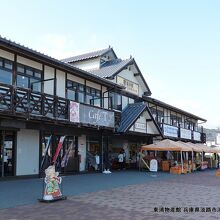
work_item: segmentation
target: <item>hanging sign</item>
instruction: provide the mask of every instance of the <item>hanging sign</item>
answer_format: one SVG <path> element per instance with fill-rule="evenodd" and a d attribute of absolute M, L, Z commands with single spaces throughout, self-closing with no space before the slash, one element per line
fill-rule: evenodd
<path fill-rule="evenodd" d="M 79 115 L 79 106 L 80 104 L 76 102 L 70 101 L 70 121 L 73 122 L 79 123 L 80 122 Z"/>

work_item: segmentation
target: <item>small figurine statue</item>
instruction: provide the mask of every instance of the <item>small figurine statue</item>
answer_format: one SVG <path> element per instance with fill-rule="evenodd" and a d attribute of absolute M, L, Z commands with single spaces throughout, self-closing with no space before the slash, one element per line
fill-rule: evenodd
<path fill-rule="evenodd" d="M 54 165 L 50 165 L 45 171 L 46 176 L 44 180 L 46 184 L 46 186 L 44 192 L 43 200 L 52 200 L 57 199 L 63 196 L 60 190 L 59 184 L 61 184 L 63 178 L 59 177 L 58 178 L 59 172 L 55 172 L 55 167 Z"/>

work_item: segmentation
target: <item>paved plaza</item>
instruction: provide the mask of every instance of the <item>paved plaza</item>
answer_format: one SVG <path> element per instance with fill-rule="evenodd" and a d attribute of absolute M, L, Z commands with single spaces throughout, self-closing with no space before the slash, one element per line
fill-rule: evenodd
<path fill-rule="evenodd" d="M 42 180 L 36 179 L 9 181 L 1 181 L 0 184 L 0 219 L 20 220 L 27 219 L 55 219 L 98 220 L 116 220 L 131 219 L 129 220 L 168 219 L 220 219 L 220 206 L 219 202 L 220 188 L 220 178 L 215 177 L 215 171 L 202 171 L 191 174 L 181 175 L 175 175 L 167 173 L 159 173 L 155 174 L 135 171 L 124 171 L 122 172 L 116 172 L 108 175 L 100 174 L 90 174 L 70 176 L 63 178 L 63 186 L 64 194 L 68 196 L 68 200 L 47 204 L 38 202 L 37 199 L 41 197 L 42 185 Z"/>

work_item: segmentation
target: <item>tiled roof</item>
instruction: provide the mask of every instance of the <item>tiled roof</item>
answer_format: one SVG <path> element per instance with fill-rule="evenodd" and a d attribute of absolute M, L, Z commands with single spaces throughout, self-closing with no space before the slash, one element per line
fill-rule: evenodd
<path fill-rule="evenodd" d="M 112 76 L 120 71 L 127 65 L 131 62 L 132 62 L 133 58 L 124 60 L 120 59 L 115 59 L 110 61 L 106 61 L 106 62 L 102 64 L 100 69 L 92 70 L 88 71 L 91 73 L 98 76 L 103 78 L 107 78 Z"/>
<path fill-rule="evenodd" d="M 61 60 L 64 62 L 70 63 L 84 60 L 94 58 L 101 56 L 102 56 L 111 50 L 113 49 L 109 47 L 109 48 L 104 49 L 100 50 L 87 53 L 71 57 L 63 59 Z"/>
<path fill-rule="evenodd" d="M 117 131 L 117 132 L 122 133 L 126 132 L 135 122 L 138 118 L 143 112 L 147 107 L 146 104 L 140 103 L 134 103 L 132 104 L 128 104 L 126 108 L 122 111 L 121 116 L 121 121 L 120 126 Z"/>

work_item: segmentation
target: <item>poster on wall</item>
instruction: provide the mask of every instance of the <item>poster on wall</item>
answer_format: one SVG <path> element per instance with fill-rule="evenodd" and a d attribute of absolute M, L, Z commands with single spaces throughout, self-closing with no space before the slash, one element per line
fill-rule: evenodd
<path fill-rule="evenodd" d="M 73 122 L 79 123 L 80 122 L 79 113 L 79 106 L 80 104 L 76 102 L 72 101 L 70 101 L 70 121 Z"/>

